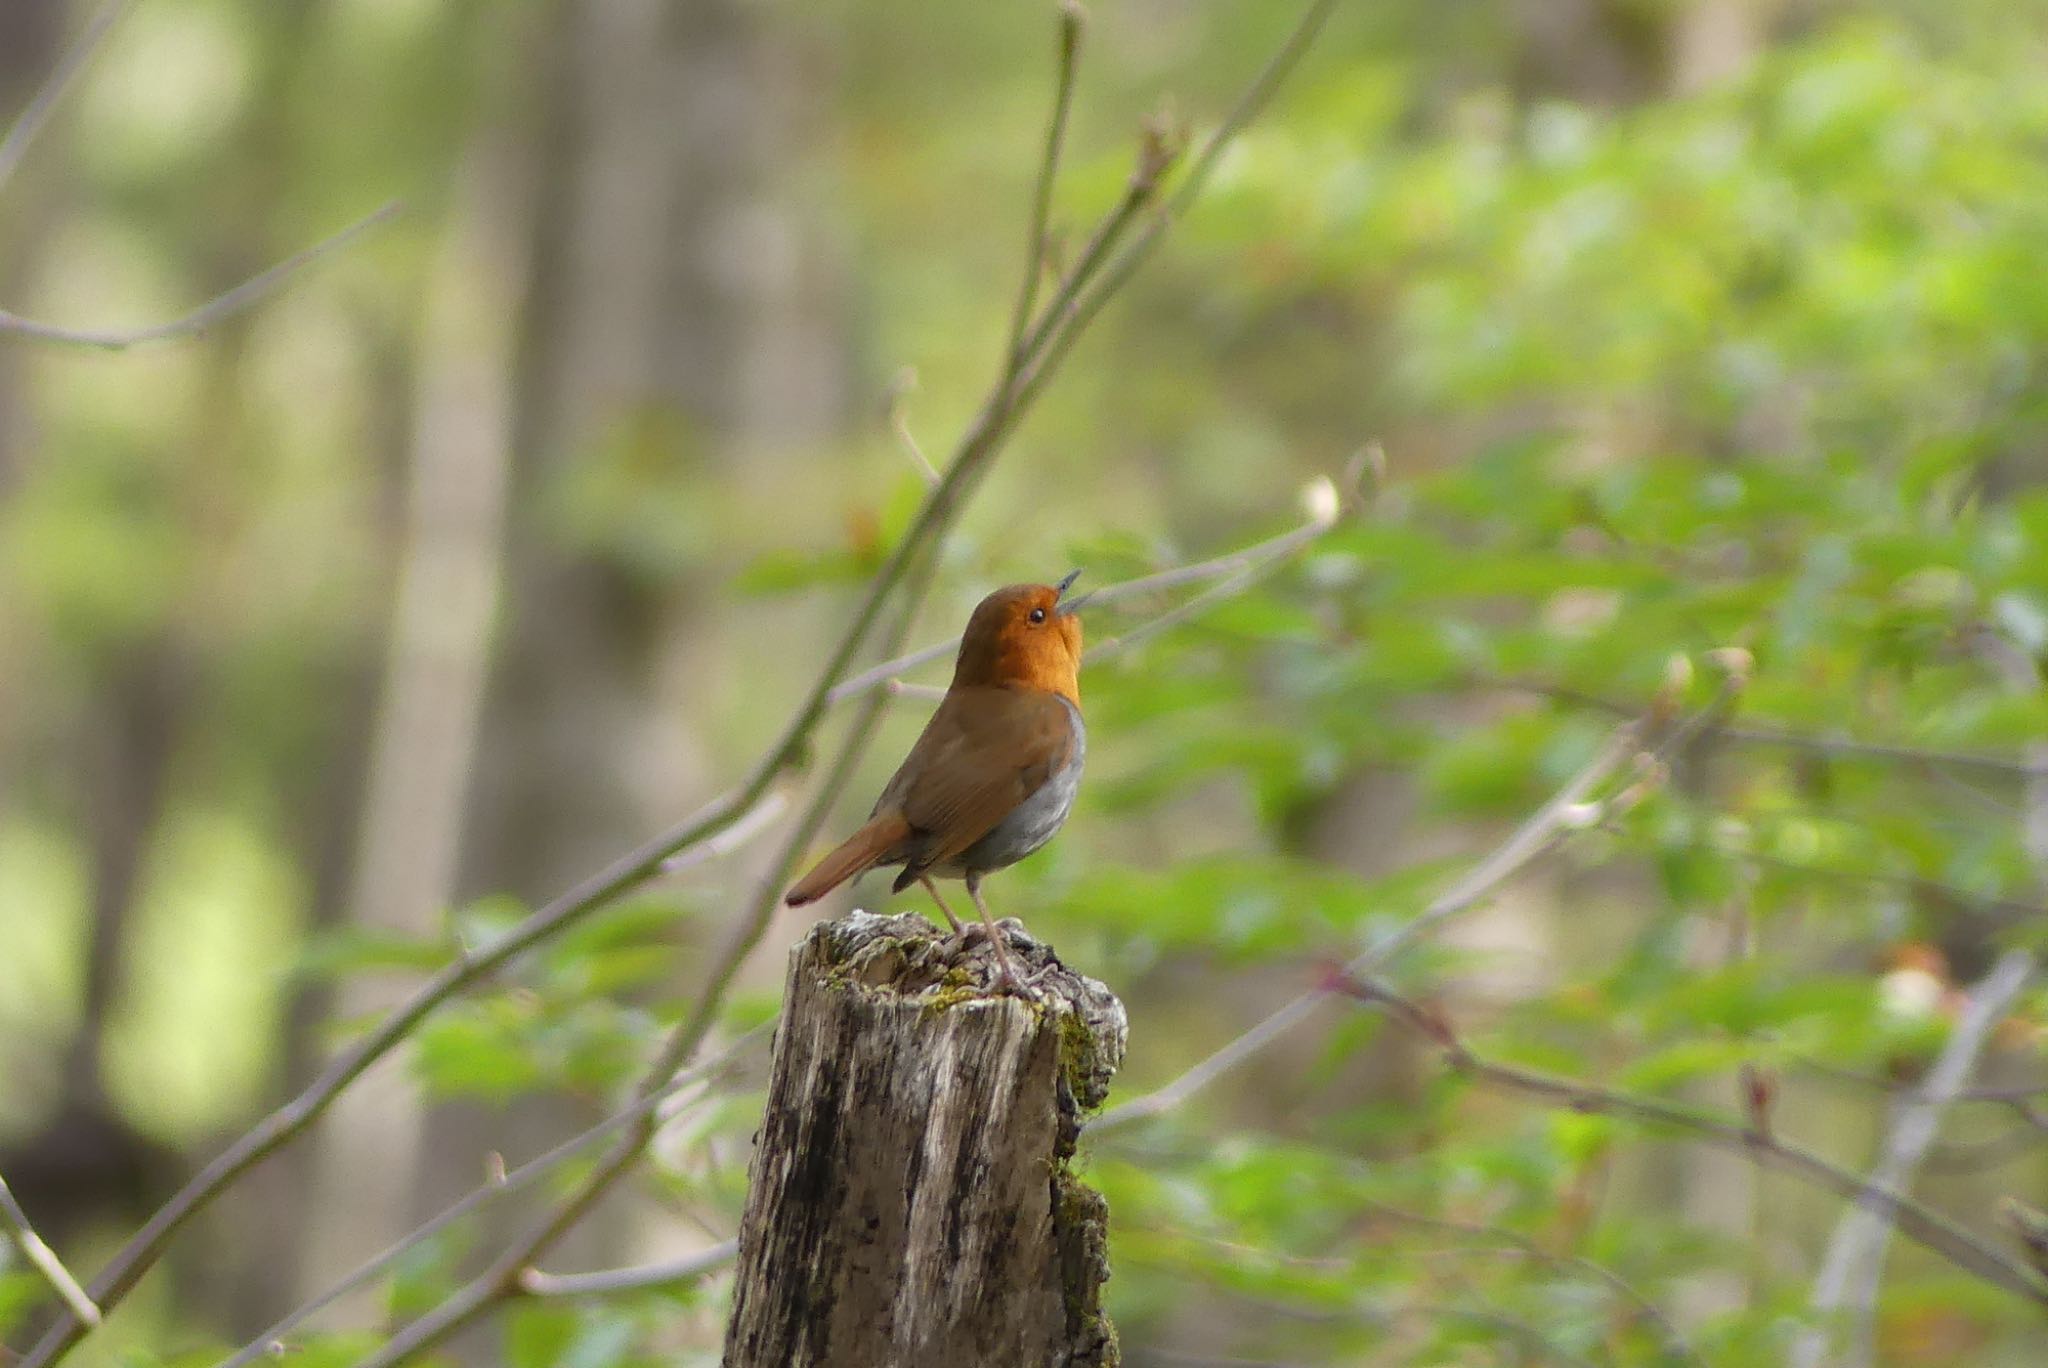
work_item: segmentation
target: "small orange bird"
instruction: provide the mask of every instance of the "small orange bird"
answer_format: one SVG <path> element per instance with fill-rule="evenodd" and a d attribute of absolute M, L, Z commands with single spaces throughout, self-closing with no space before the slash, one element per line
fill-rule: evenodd
<path fill-rule="evenodd" d="M 1015 863 L 1045 845 L 1065 822 L 1077 791 L 1086 750 L 1078 683 L 1083 634 L 1077 612 L 1087 595 L 1062 603 L 1077 570 L 1055 585 L 1016 585 L 994 591 L 978 605 L 966 627 L 948 693 L 877 801 L 867 823 L 787 891 L 785 902 L 793 907 L 811 902 L 874 866 L 903 866 L 893 891 L 921 882 L 962 942 L 966 933 L 931 881 L 934 874 L 963 878 L 995 949 L 1005 987 L 1021 983 L 980 891 L 982 876 Z"/>

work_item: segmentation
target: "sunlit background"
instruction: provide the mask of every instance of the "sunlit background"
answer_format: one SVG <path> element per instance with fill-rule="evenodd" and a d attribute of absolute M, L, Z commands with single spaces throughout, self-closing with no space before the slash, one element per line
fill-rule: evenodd
<path fill-rule="evenodd" d="M 1096 586 L 1250 547 L 1311 521 L 1312 480 L 1339 480 L 1347 513 L 1252 585 L 1088 670 L 1089 776 L 1068 831 L 989 894 L 1128 1001 L 1132 1051 L 1112 1103 L 1161 1084 L 1425 905 L 1654 698 L 1704 707 L 1740 647 L 1755 663 L 1734 718 L 1674 754 L 1670 778 L 1534 865 L 1390 971 L 1491 1055 L 1741 1118 L 1738 1071 L 1769 1071 L 1776 1129 L 1859 1174 L 1996 954 L 2042 941 L 2042 868 L 2018 761 L 2048 730 L 2036 662 L 2048 648 L 2048 28 L 2032 0 L 1470 0 L 1347 4 L 1159 256 L 1101 318 L 949 537 L 914 643 L 945 638 L 989 587 L 1082 569 Z M 400 210 L 203 336 L 114 351 L 0 334 L 0 1173 L 70 1266 L 87 1275 L 191 1172 L 442 962 L 732 785 L 778 731 L 926 488 L 907 437 L 942 463 L 997 372 L 1054 72 L 1051 5 L 897 0 L 146 0 L 128 5 L 0 192 L 0 309 L 65 329 L 160 324 L 395 200 Z M 1113 1207 L 1110 1303 L 1130 1364 L 1779 1363 L 1802 1325 L 1841 1200 L 1664 1133 L 1457 1084 L 1426 1045 L 1336 1001 L 1258 1060 L 1164 1116 L 1084 1144 L 1083 1170 Z M 686 1004 L 775 844 L 765 837 L 633 897 L 444 1009 L 322 1125 L 209 1211 L 74 1362 L 211 1364 L 474 1185 L 612 1111 Z M 1210 130 L 1296 17 L 1279 0 L 1103 0 L 1091 5 L 1052 255 L 1065 262 L 1126 179 L 1141 126 Z M 664 1129 L 652 1163 L 547 1261 L 559 1271 L 626 1265 L 713 1245 L 734 1233 L 762 1076 L 758 1058 Z M 616 1298 L 521 1306 L 454 1343 L 465 1363 L 715 1363 L 727 1287 L 718 1276 Z M 2041 1309 L 1897 1238 L 1856 1364 L 2036 1364 Z M 1996 1203 L 2048 1199 L 2048 1123 L 2025 1102 L 1955 1105 L 1915 1191 L 2024 1268 Z M 285 1362 L 337 1363 L 440 1298 L 521 1216 L 462 1225 L 297 1334 Z M 0 122 L 24 109 L 99 11 L 54 0 L 0 4 Z M 1980 1086 L 2047 1086 L 2037 983 L 1982 1045 Z M 721 1040 L 767 1017 L 806 911 L 781 918 L 722 1015 Z M 832 826 L 856 822 L 931 705 L 898 698 Z M 52 1307 L 18 1262 L 0 1274 L 0 1336 L 25 1350 Z M 1090 615 L 1106 641 L 1201 591 L 1195 584 Z M 1377 441 L 1387 473 L 1358 490 L 1352 455 Z M 879 878 L 826 910 L 887 900 Z"/>

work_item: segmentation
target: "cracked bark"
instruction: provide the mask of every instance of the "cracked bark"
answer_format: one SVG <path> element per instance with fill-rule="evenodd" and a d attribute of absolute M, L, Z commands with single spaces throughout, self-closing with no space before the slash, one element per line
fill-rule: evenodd
<path fill-rule="evenodd" d="M 1115 1333 L 1100 1309 L 1107 1204 L 1070 1171 L 1082 1114 L 1100 1105 L 1124 1052 L 1124 1007 L 1103 985 L 1060 966 L 1049 948 L 1016 934 L 1009 943 L 1027 974 L 1049 964 L 1036 1004 L 984 995 L 989 950 L 980 945 L 955 969 L 942 960 L 943 938 L 921 917 L 857 914 L 817 925 L 792 952 L 766 1110 L 757 1136 L 724 1361 L 726 1368 L 973 1363 L 988 1368 L 1116 1364 Z"/>

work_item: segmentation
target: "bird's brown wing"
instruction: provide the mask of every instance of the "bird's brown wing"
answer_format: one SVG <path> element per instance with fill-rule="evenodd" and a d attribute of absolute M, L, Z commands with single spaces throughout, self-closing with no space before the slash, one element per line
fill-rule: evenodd
<path fill-rule="evenodd" d="M 977 841 L 1070 761 L 1075 742 L 1071 715 L 1060 697 L 1046 692 L 995 687 L 954 688 L 936 712 L 877 805 L 877 813 L 893 808 L 901 812 L 923 846 L 909 860 L 914 869 L 946 864 Z"/>

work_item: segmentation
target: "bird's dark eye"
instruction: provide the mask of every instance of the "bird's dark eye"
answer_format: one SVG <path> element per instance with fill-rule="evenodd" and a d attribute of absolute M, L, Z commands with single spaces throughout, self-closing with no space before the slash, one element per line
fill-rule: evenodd
<path fill-rule="evenodd" d="M 1046 613 L 1043 607 L 1032 609 L 1029 615 L 1029 621 L 1035 624 L 1042 623 L 1046 617 Z"/>

